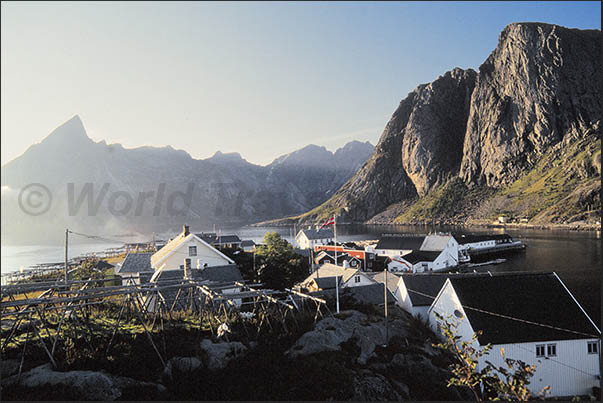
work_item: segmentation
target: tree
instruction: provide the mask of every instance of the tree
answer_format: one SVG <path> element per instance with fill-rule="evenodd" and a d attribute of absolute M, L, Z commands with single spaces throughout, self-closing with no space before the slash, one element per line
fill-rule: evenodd
<path fill-rule="evenodd" d="M 523 401 L 535 398 L 527 387 L 536 369 L 535 365 L 531 366 L 520 360 L 509 359 L 504 357 L 504 349 L 501 349 L 501 354 L 505 363 L 506 367 L 497 367 L 489 361 L 485 361 L 486 365 L 482 369 L 478 370 L 479 359 L 489 354 L 491 348 L 490 344 L 477 349 L 473 346 L 478 345 L 477 340 L 482 331 L 473 334 L 471 341 L 461 341 L 461 337 L 457 333 L 458 323 L 448 321 L 436 312 L 434 313 L 438 321 L 438 326 L 444 338 L 444 342 L 432 345 L 434 346 L 449 351 L 454 358 L 454 362 L 451 366 L 453 376 L 449 380 L 447 386 L 459 386 L 469 388 L 478 401 L 487 400 L 519 400 Z M 542 398 L 551 388 L 547 386 L 537 396 Z"/>
<path fill-rule="evenodd" d="M 264 244 L 256 248 L 256 266 L 258 269 L 259 280 L 269 288 L 280 289 L 289 288 L 295 283 L 305 278 L 308 273 L 308 266 L 305 258 L 294 251 L 293 247 L 276 232 L 270 232 L 265 234 L 264 239 Z"/>

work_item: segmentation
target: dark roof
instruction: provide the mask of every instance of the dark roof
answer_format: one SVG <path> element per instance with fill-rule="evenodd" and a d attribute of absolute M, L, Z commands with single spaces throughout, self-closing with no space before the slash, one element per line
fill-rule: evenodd
<path fill-rule="evenodd" d="M 313 279 L 319 289 L 323 290 L 326 289 L 332 289 L 336 288 L 336 278 L 335 276 L 332 276 L 328 277 L 318 277 Z M 337 276 L 339 284 L 340 286 L 342 283 L 342 276 Z"/>
<path fill-rule="evenodd" d="M 141 253 L 128 253 L 126 257 L 122 263 L 120 268 L 115 273 L 136 273 L 148 271 L 153 271 L 151 264 L 151 257 L 153 254 L 153 252 L 145 252 Z"/>
<path fill-rule="evenodd" d="M 95 265 L 94 267 L 99 270 L 102 270 L 115 267 L 115 266 L 103 260 L 99 260 Z"/>
<path fill-rule="evenodd" d="M 424 251 L 414 250 L 408 254 L 401 256 L 401 258 L 412 264 L 415 264 L 419 262 L 432 262 L 443 252 L 439 251 Z"/>
<path fill-rule="evenodd" d="M 241 241 L 238 235 L 220 235 L 213 233 L 196 233 L 195 235 L 207 243 L 212 244 L 221 244 L 240 243 Z"/>
<path fill-rule="evenodd" d="M 318 239 L 326 239 L 333 238 L 334 236 L 333 230 L 324 228 L 319 230 L 318 231 L 313 229 L 304 229 L 300 230 L 300 233 L 303 233 L 307 238 L 311 240 Z"/>
<path fill-rule="evenodd" d="M 241 281 L 242 277 L 236 264 L 229 264 L 231 265 L 215 266 L 210 266 L 203 269 L 192 269 L 191 271 L 194 280 L 207 280 L 217 282 L 228 282 Z M 159 283 L 164 280 L 170 281 L 171 280 L 179 280 L 184 278 L 184 269 L 172 269 L 170 270 L 159 270 L 154 277 L 153 282 Z"/>
<path fill-rule="evenodd" d="M 486 276 L 457 277 L 449 279 L 462 305 L 474 331 L 482 330 L 483 334 L 478 338 L 481 345 L 489 343 L 496 344 L 590 338 L 600 338 L 600 333 L 575 301 L 555 273 L 540 273 L 536 274 L 518 274 Z M 475 308 L 519 319 L 570 330 L 581 334 L 574 333 L 510 319 L 477 311 L 468 307 Z"/>
<path fill-rule="evenodd" d="M 240 247 L 254 246 L 256 245 L 254 241 L 252 240 L 243 240 L 242 239 Z"/>
<path fill-rule="evenodd" d="M 394 235 L 385 236 L 380 239 L 375 248 L 381 250 L 418 250 L 421 246 L 424 240 L 425 236 L 406 236 L 403 234 L 399 234 L 398 236 Z"/>
<path fill-rule="evenodd" d="M 464 244 L 480 242 L 495 240 L 508 240 L 512 238 L 509 235 L 505 234 L 492 234 L 480 235 L 464 234 L 454 233 L 453 236 L 459 244 Z"/>
<path fill-rule="evenodd" d="M 420 273 L 418 274 L 402 274 L 399 276 L 403 279 L 404 284 L 407 289 L 410 300 L 414 306 L 430 306 L 447 279 L 452 277 L 467 276 L 489 276 L 489 273 L 471 273 L 461 274 L 439 273 Z M 420 294 L 424 294 L 434 297 L 432 298 L 428 297 Z"/>
<path fill-rule="evenodd" d="M 350 295 L 359 301 L 367 303 L 376 304 L 384 304 L 384 289 L 383 284 L 377 283 L 376 284 L 364 285 L 366 286 L 348 287 L 344 288 L 344 295 L 346 294 Z M 387 292 L 388 304 L 395 303 L 395 298 L 389 290 Z"/>

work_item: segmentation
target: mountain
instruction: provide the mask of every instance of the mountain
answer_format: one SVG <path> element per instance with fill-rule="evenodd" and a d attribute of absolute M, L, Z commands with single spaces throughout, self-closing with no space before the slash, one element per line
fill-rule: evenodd
<path fill-rule="evenodd" d="M 502 214 L 525 219 L 534 224 L 559 223 L 594 220 L 600 217 L 600 120 L 601 32 L 597 30 L 579 30 L 541 23 L 513 23 L 501 32 L 497 47 L 477 71 L 455 68 L 428 84 L 420 85 L 403 99 L 386 126 L 372 155 L 359 171 L 325 203 L 309 212 L 280 222 L 314 221 L 337 213 L 342 221 L 381 223 L 417 223 L 437 221 L 451 223 L 486 223 Z"/>
<path fill-rule="evenodd" d="M 24 154 L 2 167 L 2 242 L 7 243 L 44 241 L 54 235 L 59 236 L 66 229 L 92 234 L 141 233 L 148 234 L 176 228 L 186 223 L 198 228 L 208 228 L 212 225 L 241 224 L 303 212 L 323 202 L 354 174 L 359 166 L 370 156 L 373 147 L 368 143 L 351 142 L 333 153 L 322 147 L 312 145 L 278 158 L 267 166 L 252 165 L 237 153 L 216 153 L 212 157 L 202 160 L 193 159 L 187 152 L 169 147 L 144 147 L 126 149 L 119 144 L 108 144 L 104 141 L 95 142 L 88 137 L 81 119 L 75 116 L 56 129 L 40 143 L 32 145 Z M 43 198 L 49 194 L 48 211 L 43 211 Z M 45 188 L 36 185 L 20 194 L 30 184 L 41 184 Z"/>

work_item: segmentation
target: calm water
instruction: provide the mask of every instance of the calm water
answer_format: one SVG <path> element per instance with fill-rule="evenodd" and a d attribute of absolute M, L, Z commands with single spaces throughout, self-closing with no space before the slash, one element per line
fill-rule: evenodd
<path fill-rule="evenodd" d="M 490 271 L 494 272 L 507 271 L 555 271 L 600 328 L 601 320 L 601 245 L 600 232 L 577 232 L 550 230 L 519 230 L 509 229 L 505 231 L 501 229 L 485 230 L 481 228 L 469 230 L 458 228 L 458 232 L 480 234 L 505 232 L 513 237 L 521 240 L 528 246 L 526 251 L 505 256 L 507 261 L 501 264 L 479 267 L 478 271 Z M 2 272 L 17 270 L 21 267 L 28 267 L 35 263 L 52 262 L 59 262 L 63 260 L 63 248 L 59 246 L 2 246 L 1 253 L 2 257 L 1 266 Z M 434 228 L 429 227 L 391 226 L 340 225 L 337 229 L 337 241 L 353 241 L 379 238 L 383 233 L 399 233 L 425 235 Z M 293 228 L 286 227 L 270 228 L 269 227 L 222 228 L 222 234 L 235 233 L 242 239 L 251 239 L 260 243 L 266 231 L 275 231 L 293 244 L 295 232 Z M 113 244 L 80 244 L 70 247 L 70 257 L 83 253 L 101 250 L 119 245 Z M 436 231 L 456 231 L 453 227 L 435 227 Z"/>

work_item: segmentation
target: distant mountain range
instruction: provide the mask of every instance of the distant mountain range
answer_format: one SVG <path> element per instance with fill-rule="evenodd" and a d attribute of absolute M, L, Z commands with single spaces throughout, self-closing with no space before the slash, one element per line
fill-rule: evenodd
<path fill-rule="evenodd" d="M 209 228 L 213 225 L 237 225 L 304 212 L 325 201 L 360 168 L 372 153 L 373 145 L 352 140 L 333 154 L 324 147 L 311 145 L 277 158 L 265 167 L 247 162 L 239 153 L 217 153 L 210 158 L 201 160 L 193 159 L 187 152 L 169 147 L 144 147 L 126 149 L 119 144 L 91 141 L 79 117 L 75 116 L 55 130 L 40 143 L 31 146 L 24 154 L 2 167 L 2 243 L 37 242 L 62 237 L 65 228 L 93 234 L 147 233 L 171 230 L 187 223 L 196 228 Z M 22 189 L 32 183 L 41 184 L 50 192 L 52 199 L 49 210 L 37 215 L 44 208 L 40 193 L 30 195 L 30 188 L 19 196 Z M 31 210 L 29 215 L 20 206 Z"/>
<path fill-rule="evenodd" d="M 304 214 L 271 222 L 277 224 L 313 222 L 336 214 L 342 222 L 395 223 L 406 224 L 435 222 L 454 224 L 493 222 L 500 214 L 535 226 L 556 223 L 600 223 L 601 203 L 601 150 L 600 131 L 601 109 L 601 31 L 571 29 L 543 23 L 513 23 L 500 33 L 498 45 L 477 71 L 455 68 L 430 83 L 420 85 L 403 99 L 386 126 L 372 155 L 359 171 L 326 202 Z"/>

